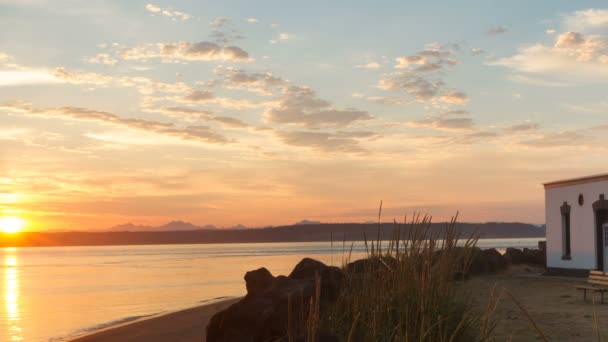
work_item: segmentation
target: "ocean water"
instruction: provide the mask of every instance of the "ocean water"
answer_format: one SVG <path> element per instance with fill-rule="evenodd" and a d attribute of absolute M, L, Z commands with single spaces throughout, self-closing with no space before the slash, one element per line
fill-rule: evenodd
<path fill-rule="evenodd" d="M 266 267 L 275 275 L 288 274 L 302 257 L 312 257 L 333 265 L 340 266 L 351 245 L 342 247 L 342 243 L 311 242 L 298 243 L 120 246 L 25 248 L 0 248 L 0 263 L 2 272 L 0 280 L 0 341 L 61 341 L 110 326 L 151 315 L 178 310 L 223 297 L 241 296 L 246 293 L 243 277 L 246 271 Z M 539 238 L 526 239 L 485 239 L 478 242 L 481 248 L 536 247 Z M 364 256 L 364 243 L 354 243 L 352 259 Z"/>

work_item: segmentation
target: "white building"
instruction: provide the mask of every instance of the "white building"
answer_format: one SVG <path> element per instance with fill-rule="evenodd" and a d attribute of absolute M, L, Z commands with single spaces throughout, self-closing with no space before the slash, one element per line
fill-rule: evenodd
<path fill-rule="evenodd" d="M 599 270 L 608 271 L 608 174 L 557 181 L 544 184 L 545 192 L 546 216 L 547 269 L 555 271 L 583 272 L 587 270 Z"/>

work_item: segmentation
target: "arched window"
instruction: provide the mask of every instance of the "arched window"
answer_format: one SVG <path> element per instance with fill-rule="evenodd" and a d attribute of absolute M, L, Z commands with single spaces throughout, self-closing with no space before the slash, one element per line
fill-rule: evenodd
<path fill-rule="evenodd" d="M 570 215 L 571 207 L 566 202 L 560 207 L 562 219 L 562 260 L 571 260 L 571 245 L 570 222 Z"/>

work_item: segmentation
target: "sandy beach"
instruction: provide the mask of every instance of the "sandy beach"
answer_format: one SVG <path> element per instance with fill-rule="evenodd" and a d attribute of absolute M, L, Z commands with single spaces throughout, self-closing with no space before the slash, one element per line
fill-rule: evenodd
<path fill-rule="evenodd" d="M 70 342 L 159 342 L 173 341 L 176 342 L 206 341 L 205 330 L 207 323 L 215 313 L 226 308 L 239 299 L 237 298 L 231 298 L 167 314 L 151 317 L 117 326 L 112 327 L 70 340 Z"/>
<path fill-rule="evenodd" d="M 546 336 L 552 341 L 588 340 L 597 339 L 594 327 L 593 312 L 594 306 L 590 300 L 583 302 L 582 294 L 573 287 L 586 280 L 582 278 L 554 277 L 541 276 L 542 268 L 527 266 L 512 266 L 507 270 L 498 274 L 475 277 L 467 282 L 467 287 L 475 296 L 475 305 L 480 310 L 485 306 L 491 289 L 496 285 L 497 293 L 504 289 L 510 291 L 523 305 Z M 118 342 L 127 341 L 132 342 L 179 341 L 183 342 L 196 341 L 204 341 L 206 324 L 213 314 L 229 306 L 239 299 L 228 299 L 222 301 L 155 317 L 145 319 L 110 328 L 71 340 L 70 342 Z M 531 324 L 512 300 L 505 296 L 501 301 L 494 316 L 499 322 L 494 335 L 496 341 L 538 341 L 538 336 Z M 600 326 L 604 326 L 608 319 L 608 304 L 601 305 L 597 303 L 595 308 Z M 608 336 L 608 329 L 604 329 L 603 336 Z"/>

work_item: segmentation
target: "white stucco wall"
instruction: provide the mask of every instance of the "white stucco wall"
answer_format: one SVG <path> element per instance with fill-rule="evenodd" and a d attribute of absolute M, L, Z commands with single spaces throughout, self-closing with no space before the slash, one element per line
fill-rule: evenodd
<path fill-rule="evenodd" d="M 597 182 L 572 185 L 545 189 L 546 216 L 547 266 L 551 267 L 585 269 L 596 269 L 596 237 L 595 214 L 593 210 L 593 203 L 599 200 L 600 194 L 604 194 L 608 200 L 608 181 L 601 181 Z M 571 207 L 570 217 L 571 247 L 571 260 L 562 260 L 562 217 L 560 208 L 566 201 Z M 579 193 L 585 197 L 583 207 L 578 204 Z"/>

